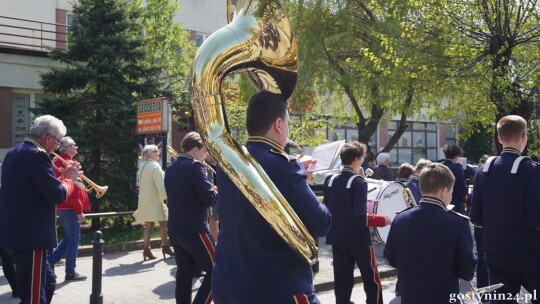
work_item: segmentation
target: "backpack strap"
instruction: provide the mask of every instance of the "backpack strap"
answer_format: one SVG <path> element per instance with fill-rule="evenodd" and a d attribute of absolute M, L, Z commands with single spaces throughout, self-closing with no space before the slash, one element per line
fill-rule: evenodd
<path fill-rule="evenodd" d="M 354 175 L 350 177 L 347 183 L 346 188 L 346 189 L 350 189 L 353 182 L 356 178 L 361 178 L 361 176 L 355 175 Z"/>
<path fill-rule="evenodd" d="M 498 156 L 493 156 L 489 157 L 486 161 L 486 162 L 483 167 L 483 171 L 484 173 L 488 172 L 489 169 L 492 163 L 497 157 Z"/>
<path fill-rule="evenodd" d="M 521 163 L 524 159 L 531 159 L 527 156 L 521 156 L 517 158 L 516 159 L 513 164 L 511 171 L 511 174 L 516 174 Z"/>
<path fill-rule="evenodd" d="M 331 176 L 328 183 L 327 187 L 330 188 L 332 186 L 334 179 L 340 174 L 335 174 Z"/>

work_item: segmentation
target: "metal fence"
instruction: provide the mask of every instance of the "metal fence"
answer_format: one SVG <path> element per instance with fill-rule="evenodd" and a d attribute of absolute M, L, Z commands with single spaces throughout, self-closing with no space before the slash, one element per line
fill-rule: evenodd
<path fill-rule="evenodd" d="M 66 35 L 68 27 L 66 24 L 59 24 L 4 16 L 0 16 L 0 47 L 47 52 L 54 48 L 65 50 L 67 49 L 67 37 Z"/>

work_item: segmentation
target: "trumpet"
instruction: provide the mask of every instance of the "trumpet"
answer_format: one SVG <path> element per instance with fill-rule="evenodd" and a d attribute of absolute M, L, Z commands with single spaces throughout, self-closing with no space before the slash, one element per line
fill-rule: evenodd
<path fill-rule="evenodd" d="M 79 172 L 79 177 L 85 182 L 88 184 L 88 187 L 85 186 L 84 183 L 78 181 L 74 181 L 75 185 L 89 193 L 93 190 L 95 190 L 96 194 L 96 198 L 100 198 L 105 194 L 108 189 L 108 186 L 100 186 L 98 185 L 83 174 Z M 70 165 L 67 161 L 54 152 L 51 152 L 53 156 L 54 156 L 52 160 L 53 162 L 57 159 L 61 160 L 66 166 Z M 55 167 L 58 171 L 63 172 L 63 169 L 55 166 Z"/>
<path fill-rule="evenodd" d="M 174 161 L 179 157 L 179 153 L 172 147 L 170 145 L 166 145 L 167 152 L 171 155 L 171 159 Z M 215 176 L 216 172 L 210 165 L 209 165 L 204 161 L 202 161 L 203 166 L 209 171 L 211 171 Z"/>

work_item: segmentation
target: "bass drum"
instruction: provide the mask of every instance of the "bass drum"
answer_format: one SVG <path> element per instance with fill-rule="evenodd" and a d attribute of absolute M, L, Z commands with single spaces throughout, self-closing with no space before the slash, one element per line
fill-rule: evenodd
<path fill-rule="evenodd" d="M 367 210 L 368 214 L 374 214 L 388 216 L 393 221 L 397 213 L 409 207 L 415 205 L 414 199 L 408 190 L 400 182 L 391 182 L 367 178 L 368 187 Z M 383 227 L 369 227 L 370 231 L 371 239 L 374 243 L 381 244 L 386 243 L 390 229 L 390 225 Z"/>

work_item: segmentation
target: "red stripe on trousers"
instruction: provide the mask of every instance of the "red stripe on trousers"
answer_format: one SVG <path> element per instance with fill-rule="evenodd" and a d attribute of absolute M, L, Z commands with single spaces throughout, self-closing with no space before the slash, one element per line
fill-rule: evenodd
<path fill-rule="evenodd" d="M 381 293 L 381 283 L 378 271 L 377 272 L 376 261 L 373 247 L 371 246 L 370 245 L 371 264 L 372 270 L 374 274 L 374 280 L 377 285 L 377 303 L 381 303 L 380 295 Z"/>
<path fill-rule="evenodd" d="M 212 242 L 206 233 L 200 233 L 200 237 L 209 254 L 211 258 L 212 264 L 216 263 L 215 262 L 215 250 Z"/>
<path fill-rule="evenodd" d="M 39 304 L 40 300 L 41 290 L 42 266 L 43 260 L 43 250 L 34 250 L 33 256 L 32 277 L 31 287 L 30 304 Z"/>
<path fill-rule="evenodd" d="M 294 295 L 294 299 L 296 304 L 309 304 L 309 303 L 307 295 L 303 294 L 298 294 L 300 295 Z"/>

